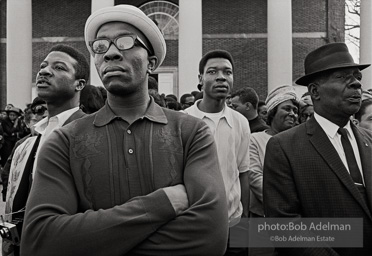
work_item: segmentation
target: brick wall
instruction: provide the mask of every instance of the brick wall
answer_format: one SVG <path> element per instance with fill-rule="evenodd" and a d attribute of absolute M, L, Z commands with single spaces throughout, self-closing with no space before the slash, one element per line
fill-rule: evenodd
<path fill-rule="evenodd" d="M 203 34 L 216 34 L 220 33 L 224 34 L 245 33 L 267 33 L 267 1 L 263 0 L 203 0 L 202 3 L 203 27 Z"/>
<path fill-rule="evenodd" d="M 84 34 L 84 29 L 85 23 L 90 14 L 91 6 L 91 0 L 76 0 L 72 1 L 50 0 L 45 1 L 37 0 L 32 0 L 33 24 L 33 38 L 48 37 L 82 37 Z"/>
<path fill-rule="evenodd" d="M 216 48 L 225 49 L 231 52 L 235 61 L 235 88 L 239 88 L 247 85 L 253 87 L 261 98 L 265 98 L 267 93 L 267 0 L 202 0 L 203 53 Z M 85 21 L 90 14 L 91 6 L 91 0 L 76 0 L 72 1 L 52 0 L 45 1 L 41 0 L 32 0 L 33 16 L 33 81 L 40 63 L 54 43 L 42 41 L 42 37 L 60 37 L 75 38 L 75 41 L 69 41 L 63 43 L 76 47 L 85 53 L 88 59 L 89 54 L 83 41 Z M 326 38 L 293 38 L 293 80 L 303 74 L 303 60 L 306 54 L 317 47 L 327 42 L 338 41 L 343 41 L 344 29 L 344 6 L 343 1 L 335 0 L 294 0 L 292 4 L 292 23 L 294 33 L 327 32 Z M 0 37 L 3 41 L 0 45 L 0 107 L 4 107 L 6 100 L 6 63 L 5 54 L 7 45 L 3 42 L 6 37 L 6 2 L 11 0 L 1 0 L 0 5 Z M 162 66 L 178 66 L 178 40 L 167 40 L 167 55 Z M 149 1 L 146 0 L 116 0 L 114 4 L 131 4 L 139 6 Z M 261 34 L 260 38 L 251 38 L 251 34 Z M 178 4 L 178 0 L 172 0 L 173 3 Z"/>
<path fill-rule="evenodd" d="M 327 29 L 327 0 L 296 0 L 292 2 L 292 26 L 293 32 L 325 32 Z"/>
<path fill-rule="evenodd" d="M 231 1 L 225 0 L 203 0 L 203 34 L 263 34 L 267 33 L 267 1 L 257 0 L 235 0 Z M 267 94 L 267 38 L 232 38 L 226 39 L 217 38 L 215 39 L 203 39 L 203 53 L 213 49 L 220 48 L 230 51 L 233 56 L 235 61 L 234 84 L 235 89 L 246 86 L 249 86 L 255 89 L 259 95 L 260 99 L 264 99 Z M 339 19 L 333 22 L 338 25 L 338 29 L 344 27 L 341 19 L 343 4 L 334 0 L 297 0 L 292 2 L 292 28 L 294 33 L 319 32 L 327 32 L 328 2 L 332 1 L 332 9 L 335 9 Z M 293 79 L 295 79 L 303 74 L 303 62 L 304 58 L 308 52 L 325 43 L 328 39 L 310 38 L 293 38 Z"/>

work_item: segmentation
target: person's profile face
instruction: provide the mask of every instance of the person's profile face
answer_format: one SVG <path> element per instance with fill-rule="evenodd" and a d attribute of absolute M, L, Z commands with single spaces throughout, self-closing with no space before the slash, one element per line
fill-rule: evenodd
<path fill-rule="evenodd" d="M 28 125 L 28 126 L 30 129 L 32 135 L 35 135 L 36 133 L 34 125 L 44 118 L 44 116 L 39 114 L 34 114 L 32 113 L 30 117 L 30 121 Z"/>
<path fill-rule="evenodd" d="M 263 105 L 259 107 L 258 110 L 258 114 L 266 123 L 268 115 L 267 106 L 265 105 Z"/>
<path fill-rule="evenodd" d="M 310 119 L 313 115 L 314 114 L 314 110 L 313 106 L 309 105 L 300 113 L 300 123 L 303 123 Z"/>
<path fill-rule="evenodd" d="M 36 84 L 37 92 L 38 96 L 47 101 L 59 102 L 68 100 L 74 97 L 76 93 L 75 91 L 76 87 L 79 83 L 79 81 L 76 77 L 76 72 L 75 68 L 77 64 L 77 61 L 65 52 L 55 51 L 50 52 L 40 65 L 40 69 L 36 77 Z"/>
<path fill-rule="evenodd" d="M 183 109 L 185 109 L 193 105 L 195 101 L 195 97 L 193 96 L 189 96 L 191 97 L 187 97 L 185 100 L 185 103 L 182 104 Z"/>
<path fill-rule="evenodd" d="M 372 131 L 372 104 L 370 104 L 370 105 L 366 107 L 364 114 L 362 115 L 360 119 L 359 126 L 369 130 Z"/>
<path fill-rule="evenodd" d="M 2 111 L 0 114 L 1 116 L 0 117 L 1 119 L 5 119 L 7 116 L 7 112 L 6 111 Z"/>
<path fill-rule="evenodd" d="M 319 111 L 321 115 L 330 120 L 341 119 L 347 119 L 358 111 L 361 105 L 362 95 L 361 83 L 362 75 L 358 68 L 351 67 L 353 68 L 347 68 L 337 69 L 330 73 L 327 79 L 323 79 L 321 83 L 317 87 L 317 96 L 315 104 L 316 106 L 317 112 Z"/>
<path fill-rule="evenodd" d="M 236 96 L 232 98 L 230 102 L 231 102 L 232 109 L 233 109 L 244 115 L 246 112 L 246 108 L 248 107 L 244 104 L 240 102 L 240 97 L 238 96 Z"/>

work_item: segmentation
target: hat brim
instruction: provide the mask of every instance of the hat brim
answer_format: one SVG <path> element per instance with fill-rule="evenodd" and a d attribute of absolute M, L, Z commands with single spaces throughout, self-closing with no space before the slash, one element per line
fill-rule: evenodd
<path fill-rule="evenodd" d="M 325 71 L 327 71 L 335 69 L 353 67 L 358 67 L 360 71 L 370 66 L 370 64 L 360 64 L 350 65 L 350 63 L 347 64 L 343 65 L 342 64 L 325 69 L 321 70 L 307 74 L 301 77 L 294 82 L 298 85 L 300 85 L 307 86 L 312 78 L 316 75 Z"/>
<path fill-rule="evenodd" d="M 16 115 L 21 115 L 21 113 L 15 110 L 4 110 L 8 113 L 12 112 L 18 114 Z"/>
<path fill-rule="evenodd" d="M 158 60 L 154 68 L 155 69 L 161 65 L 164 60 L 166 53 L 166 44 L 163 36 L 159 29 L 154 22 L 144 14 L 141 10 L 136 7 L 129 5 L 119 5 L 112 7 L 108 7 L 100 9 L 92 14 L 88 19 L 85 25 L 85 42 L 88 49 L 91 55 L 94 56 L 94 54 L 89 45 L 89 42 L 93 41 L 97 34 L 98 29 L 104 24 L 115 21 L 127 23 L 137 28 L 146 36 L 150 43 Z"/>

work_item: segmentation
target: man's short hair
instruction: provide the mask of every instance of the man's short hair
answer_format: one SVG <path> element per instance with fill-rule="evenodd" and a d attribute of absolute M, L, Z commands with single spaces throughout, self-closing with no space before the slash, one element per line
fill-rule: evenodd
<path fill-rule="evenodd" d="M 233 68 L 234 68 L 234 63 L 232 55 L 228 52 L 224 50 L 214 50 L 205 54 L 202 58 L 199 63 L 199 74 L 203 74 L 204 73 L 204 69 L 208 60 L 214 58 L 223 58 L 229 60 Z"/>
<path fill-rule="evenodd" d="M 258 95 L 254 89 L 250 87 L 245 87 L 240 89 L 239 89 L 232 94 L 231 97 L 232 98 L 237 96 L 239 97 L 239 101 L 244 104 L 245 103 L 249 102 L 250 103 L 253 105 L 254 109 L 257 109 L 258 107 L 258 103 L 259 99 Z"/>
<path fill-rule="evenodd" d="M 192 94 L 188 93 L 184 94 L 183 94 L 180 99 L 180 103 L 183 104 L 185 103 L 187 98 L 190 97 L 194 97 Z"/>
<path fill-rule="evenodd" d="M 169 100 L 178 102 L 178 101 L 177 97 L 173 94 L 168 94 L 167 96 L 166 94 L 166 99 Z"/>
<path fill-rule="evenodd" d="M 196 95 L 197 95 L 201 92 L 199 91 L 192 91 L 191 94 L 192 96 L 196 97 Z"/>
<path fill-rule="evenodd" d="M 366 112 L 366 108 L 371 105 L 372 105 L 372 99 L 367 99 L 362 101 L 361 106 L 358 112 L 354 114 L 355 119 L 356 119 L 360 122 L 362 117 Z"/>
<path fill-rule="evenodd" d="M 154 77 L 150 76 L 148 78 L 148 88 L 149 90 L 152 89 L 157 91 L 158 93 L 158 83 L 156 79 Z"/>
<path fill-rule="evenodd" d="M 266 105 L 265 101 L 261 100 L 259 100 L 258 104 L 258 108 L 262 106 L 265 106 Z"/>
<path fill-rule="evenodd" d="M 33 114 L 32 110 L 30 109 L 32 108 L 26 108 L 24 111 L 24 120 L 25 124 L 28 124 L 26 125 L 30 124 L 31 118 Z"/>
<path fill-rule="evenodd" d="M 77 61 L 77 63 L 74 67 L 76 71 L 75 78 L 78 79 L 83 79 L 87 82 L 88 82 L 90 73 L 90 68 L 86 58 L 85 58 L 84 54 L 79 51 L 71 46 L 60 44 L 54 46 L 50 49 L 49 53 L 54 51 L 63 52 L 67 54 Z"/>
<path fill-rule="evenodd" d="M 41 105 L 46 104 L 45 100 L 44 100 L 41 98 L 37 96 L 38 97 L 35 97 L 30 105 L 30 109 L 31 109 L 39 105 Z"/>

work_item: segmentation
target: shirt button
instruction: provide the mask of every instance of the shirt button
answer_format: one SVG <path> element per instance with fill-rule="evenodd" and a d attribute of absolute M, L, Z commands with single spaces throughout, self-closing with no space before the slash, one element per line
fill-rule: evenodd
<path fill-rule="evenodd" d="M 131 134 L 131 130 L 128 129 L 127 132 L 129 134 Z"/>
<path fill-rule="evenodd" d="M 133 154 L 134 150 L 133 152 L 133 149 L 130 149 L 128 150 L 129 154 Z"/>

